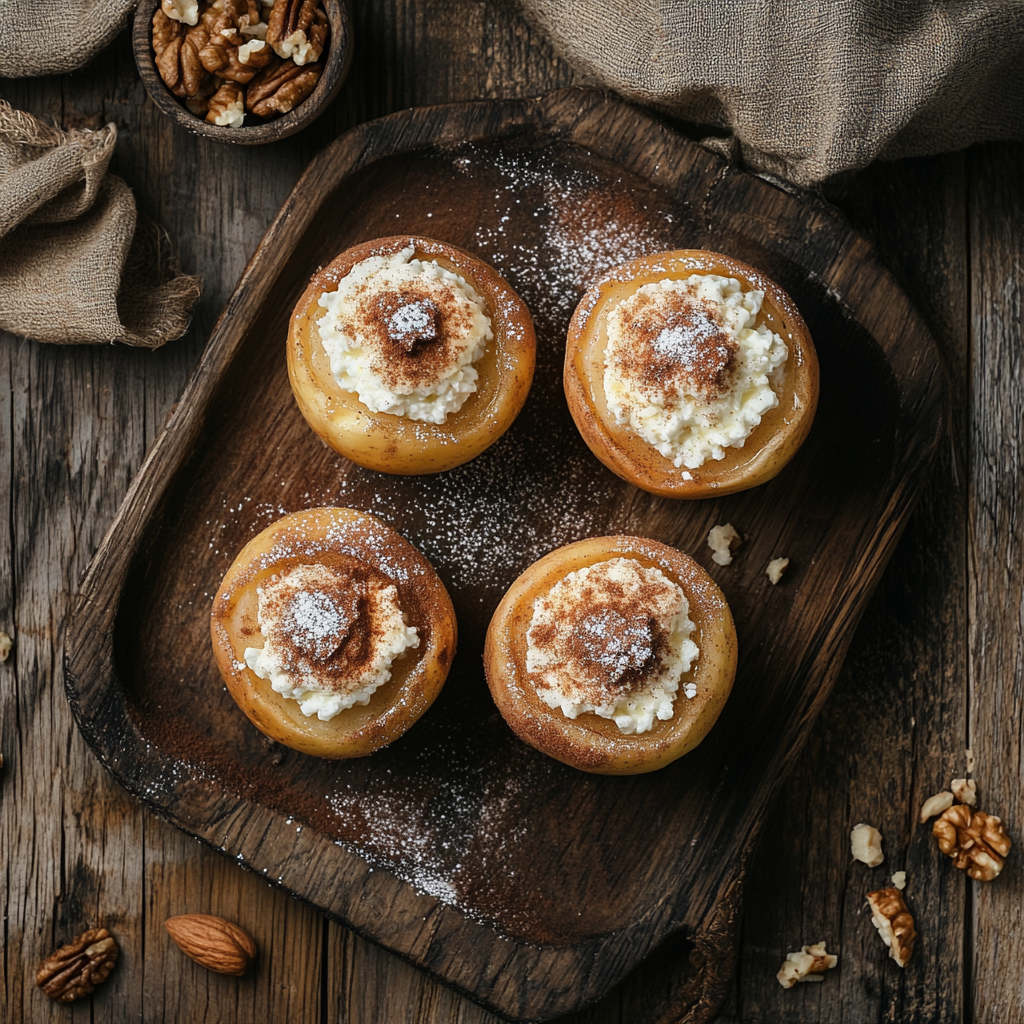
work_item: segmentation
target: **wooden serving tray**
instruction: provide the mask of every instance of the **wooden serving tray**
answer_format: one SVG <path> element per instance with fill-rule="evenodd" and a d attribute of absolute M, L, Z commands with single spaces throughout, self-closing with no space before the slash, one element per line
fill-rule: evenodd
<path fill-rule="evenodd" d="M 534 101 L 457 105 L 408 111 L 352 129 L 314 160 L 267 233 L 218 322 L 199 367 L 92 563 L 67 632 L 65 659 L 68 696 L 88 743 L 123 785 L 169 821 L 510 1018 L 547 1019 L 594 1001 L 676 931 L 695 939 L 700 964 L 690 1020 L 712 1013 L 730 971 L 743 869 L 767 804 L 831 687 L 858 618 L 900 535 L 942 426 L 943 386 L 936 350 L 922 322 L 866 243 L 823 203 L 739 171 L 631 106 L 590 91 L 569 90 Z M 580 294 L 605 269 L 639 254 L 684 247 L 724 251 L 765 271 L 791 293 L 810 326 L 821 361 L 821 401 L 811 436 L 794 461 L 771 483 L 736 496 L 698 503 L 656 498 L 616 479 L 590 455 L 571 424 L 560 385 L 564 330 Z M 515 738 L 492 706 L 480 657 L 487 622 L 507 586 L 530 563 L 559 544 L 604 533 L 644 534 L 692 553 L 720 584 L 731 604 L 739 631 L 740 663 L 735 689 L 717 725 L 699 749 L 654 775 L 616 778 L 581 774 L 536 752 Z M 255 730 L 231 701 L 216 671 L 208 634 L 211 600 L 232 558 L 248 539 L 285 512 L 327 503 L 369 510 L 392 524 L 430 557 L 452 594 L 459 621 L 460 650 L 441 698 L 411 732 L 383 752 L 352 762 L 321 761 L 274 745 Z M 403 478 L 363 471 L 332 453 L 305 426 L 286 383 L 286 318 L 315 268 L 357 241 L 403 232 L 439 237 L 478 253 L 507 277 L 533 311 L 539 334 L 538 372 L 526 407 L 509 434 L 476 461 L 441 476 Z M 730 567 L 712 564 L 705 539 L 711 526 L 727 521 L 747 538 Z M 764 568 L 777 555 L 792 559 L 782 584 L 771 587 Z"/>

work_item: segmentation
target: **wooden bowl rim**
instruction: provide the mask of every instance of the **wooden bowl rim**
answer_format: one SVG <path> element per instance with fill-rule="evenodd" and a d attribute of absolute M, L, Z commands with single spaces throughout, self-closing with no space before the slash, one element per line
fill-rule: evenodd
<path fill-rule="evenodd" d="M 266 123 L 236 128 L 211 124 L 191 113 L 182 101 L 170 91 L 160 76 L 151 42 L 151 22 L 160 0 L 140 0 L 133 17 L 132 45 L 139 74 L 147 93 L 159 110 L 188 131 L 219 143 L 247 145 L 258 145 L 274 142 L 297 133 L 313 122 L 331 102 L 345 80 L 352 61 L 353 41 L 351 18 L 345 0 L 323 0 L 331 29 L 331 37 L 321 77 L 311 95 L 289 112 Z"/>

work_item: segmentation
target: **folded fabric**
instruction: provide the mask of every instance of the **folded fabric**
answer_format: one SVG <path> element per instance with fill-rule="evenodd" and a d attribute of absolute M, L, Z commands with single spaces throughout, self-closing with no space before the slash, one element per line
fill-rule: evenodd
<path fill-rule="evenodd" d="M 80 68 L 110 43 L 126 21 L 137 0 L 61 0 L 60 4 L 52 0 L 0 0 L 0 76 L 12 78 L 64 73 Z"/>
<path fill-rule="evenodd" d="M 50 343 L 97 343 L 117 341 L 136 346 L 157 347 L 186 333 L 202 285 L 198 278 L 180 274 L 166 232 L 137 216 L 134 198 L 125 182 L 107 171 L 117 134 L 113 124 L 98 130 L 60 131 L 0 100 L 0 329 Z"/>
<path fill-rule="evenodd" d="M 1005 0 L 576 0 L 515 0 L 520 10 L 585 78 L 686 120 L 729 130 L 735 139 L 711 143 L 751 167 L 810 186 L 875 160 L 952 151 L 980 141 L 1024 139 L 1024 3 Z"/>

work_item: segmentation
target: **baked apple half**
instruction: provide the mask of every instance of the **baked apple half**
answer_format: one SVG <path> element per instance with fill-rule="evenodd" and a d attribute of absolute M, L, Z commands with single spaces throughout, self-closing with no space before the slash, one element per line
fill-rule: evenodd
<path fill-rule="evenodd" d="M 347 250 L 314 275 L 290 319 L 287 349 L 288 376 L 301 412 L 312 429 L 341 455 L 366 468 L 394 474 L 423 474 L 449 470 L 479 455 L 509 428 L 525 402 L 534 374 L 536 347 L 534 327 L 528 309 L 504 279 L 487 263 L 449 243 L 420 237 L 398 236 L 365 242 Z"/>
<path fill-rule="evenodd" d="M 678 250 L 635 259 L 617 268 L 588 290 L 575 311 L 568 332 L 564 371 L 564 388 L 572 417 L 590 450 L 613 472 L 644 490 L 667 497 L 698 498 L 728 494 L 762 484 L 776 475 L 794 455 L 809 433 L 817 403 L 819 374 L 815 350 L 806 325 L 788 294 L 765 275 L 730 256 L 698 250 Z"/>
<path fill-rule="evenodd" d="M 555 550 L 531 565 L 510 587 L 492 617 L 485 641 L 484 662 L 488 685 L 502 716 L 521 739 L 547 754 L 578 769 L 599 774 L 637 774 L 660 769 L 694 748 L 713 726 L 731 690 L 737 665 L 737 641 L 732 615 L 721 590 L 692 558 L 659 542 L 638 537 L 610 536 L 580 541 Z"/>
<path fill-rule="evenodd" d="M 214 600 L 210 631 L 218 667 L 232 697 L 256 727 L 271 738 L 303 753 L 329 758 L 363 757 L 397 739 L 420 718 L 440 692 L 454 657 L 457 633 L 455 613 L 445 587 L 426 558 L 394 530 L 369 514 L 346 508 L 316 508 L 287 515 L 253 538 L 233 561 Z"/>

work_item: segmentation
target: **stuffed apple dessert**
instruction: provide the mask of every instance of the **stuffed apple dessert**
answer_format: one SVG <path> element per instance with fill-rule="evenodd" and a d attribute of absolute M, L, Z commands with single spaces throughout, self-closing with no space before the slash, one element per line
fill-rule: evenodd
<path fill-rule="evenodd" d="M 290 382 L 301 412 L 313 430 L 338 452 L 365 468 L 396 474 L 421 474 L 448 470 L 479 455 L 508 429 L 525 402 L 534 373 L 536 342 L 532 321 L 526 306 L 491 266 L 453 245 L 421 237 L 399 236 L 366 242 L 347 250 L 314 276 L 290 319 L 287 355 Z"/>
<path fill-rule="evenodd" d="M 713 726 L 732 688 L 737 662 L 737 642 L 732 616 L 723 594 L 701 567 L 688 556 L 659 542 L 637 537 L 615 536 L 588 539 L 557 549 L 534 563 L 512 584 L 493 615 L 486 638 L 483 662 L 490 691 L 502 715 L 518 737 L 550 756 L 579 769 L 600 774 L 636 774 L 660 769 L 695 747 Z"/>
<path fill-rule="evenodd" d="M 808 329 L 789 296 L 764 274 L 729 256 L 697 250 L 679 250 L 636 259 L 613 270 L 586 293 L 573 315 L 567 338 L 564 383 L 569 409 L 588 447 L 610 470 L 644 490 L 669 497 L 696 498 L 727 494 L 759 485 L 775 476 L 793 456 L 810 431 L 818 396 L 818 363 Z"/>
<path fill-rule="evenodd" d="M 287 515 L 253 538 L 238 555 L 225 576 L 213 603 L 211 634 L 218 667 L 232 697 L 257 728 L 271 738 L 305 753 L 331 758 L 361 757 L 397 739 L 425 712 L 441 690 L 456 650 L 456 619 L 449 595 L 427 559 L 400 535 L 371 515 L 347 508 L 317 508 Z"/>

